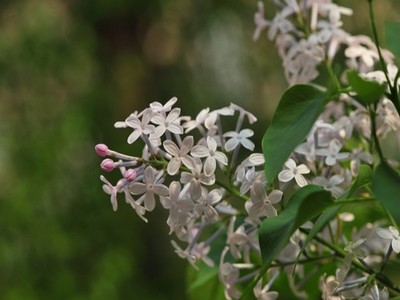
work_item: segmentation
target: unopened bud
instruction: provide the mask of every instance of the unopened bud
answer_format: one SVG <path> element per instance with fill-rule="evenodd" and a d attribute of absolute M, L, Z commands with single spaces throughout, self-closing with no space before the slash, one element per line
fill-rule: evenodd
<path fill-rule="evenodd" d="M 105 159 L 101 162 L 101 166 L 102 170 L 109 172 L 113 171 L 115 167 L 114 162 L 113 160 L 109 159 Z"/>
<path fill-rule="evenodd" d="M 107 145 L 103 144 L 98 144 L 95 146 L 95 150 L 98 155 L 102 157 L 105 157 L 106 156 L 108 152 L 108 148 Z"/>
<path fill-rule="evenodd" d="M 127 181 L 131 182 L 133 181 L 137 178 L 137 174 L 136 170 L 133 169 L 129 169 L 124 173 L 124 177 Z"/>

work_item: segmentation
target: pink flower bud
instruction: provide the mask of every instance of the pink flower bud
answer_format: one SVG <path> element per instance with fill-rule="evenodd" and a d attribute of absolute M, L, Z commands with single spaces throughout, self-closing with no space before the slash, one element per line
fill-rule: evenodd
<path fill-rule="evenodd" d="M 103 144 L 98 144 L 95 146 L 95 150 L 98 155 L 102 157 L 105 157 L 106 156 L 108 152 L 108 148 L 107 145 Z"/>
<path fill-rule="evenodd" d="M 124 178 L 128 181 L 131 182 L 135 180 L 137 176 L 137 174 L 136 170 L 132 169 L 128 169 L 124 174 Z"/>
<path fill-rule="evenodd" d="M 113 160 L 109 159 L 105 159 L 101 162 L 101 166 L 102 170 L 109 172 L 113 171 L 115 167 L 114 162 Z"/>

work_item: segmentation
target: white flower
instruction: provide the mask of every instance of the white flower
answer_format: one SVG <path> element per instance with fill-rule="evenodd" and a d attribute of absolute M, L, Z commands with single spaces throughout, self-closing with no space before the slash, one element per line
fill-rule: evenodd
<path fill-rule="evenodd" d="M 366 151 L 362 151 L 362 149 L 361 148 L 357 148 L 352 151 L 351 156 L 350 167 L 351 173 L 353 176 L 357 176 L 358 172 L 361 162 L 362 161 L 367 162 L 365 163 L 371 164 L 373 163 L 373 159 L 371 154 L 370 153 Z"/>
<path fill-rule="evenodd" d="M 244 260 L 246 262 L 250 262 L 250 257 L 249 257 L 251 249 L 258 249 L 258 244 L 256 240 L 251 237 L 246 232 L 245 227 L 243 223 L 235 230 L 234 228 L 236 219 L 236 216 L 231 217 L 227 233 L 227 243 L 229 247 L 230 252 L 234 258 L 239 259 L 243 258 L 241 252 L 244 252 L 245 255 Z"/>
<path fill-rule="evenodd" d="M 339 140 L 336 139 L 332 139 L 330 143 L 328 149 L 320 149 L 316 150 L 316 154 L 318 155 L 325 156 L 325 161 L 326 165 L 330 166 L 334 166 L 335 165 L 337 161 L 341 161 L 346 159 L 350 157 L 350 153 L 345 152 L 341 153 L 339 153 L 342 147 L 342 145 Z"/>
<path fill-rule="evenodd" d="M 323 187 L 327 190 L 332 192 L 332 195 L 336 198 L 343 194 L 344 190 L 337 186 L 344 182 L 344 177 L 339 175 L 334 175 L 328 179 L 324 177 L 319 176 L 314 179 L 313 182 L 315 184 Z"/>
<path fill-rule="evenodd" d="M 114 211 L 117 211 L 118 207 L 117 196 L 118 193 L 122 192 L 124 185 L 128 183 L 125 179 L 123 179 L 119 180 L 116 186 L 113 186 L 102 174 L 99 179 L 104 183 L 103 187 L 103 191 L 111 196 L 110 198 L 112 206 Z"/>
<path fill-rule="evenodd" d="M 213 223 L 214 223 L 219 220 L 218 219 L 218 213 L 213 206 L 220 202 L 222 198 L 222 194 L 221 190 L 217 189 L 215 189 L 208 193 L 207 189 L 203 189 L 203 191 L 202 195 L 195 205 L 194 209 L 194 213 L 198 216 L 204 216 L 206 221 Z"/>
<path fill-rule="evenodd" d="M 103 186 L 104 193 L 105 192 L 111 196 L 111 201 L 114 212 L 118 209 L 117 196 L 118 193 L 124 192 L 125 196 L 126 202 L 130 204 L 140 218 L 146 222 L 147 222 L 147 220 L 144 216 L 145 212 L 145 208 L 143 207 L 133 199 L 129 191 L 129 186 L 130 182 L 124 178 L 118 181 L 116 186 L 113 186 L 105 177 L 101 175 L 100 177 L 101 181 L 105 183 Z"/>
<path fill-rule="evenodd" d="M 264 184 L 256 180 L 253 185 L 250 192 L 251 197 L 251 201 L 247 201 L 245 204 L 245 208 L 249 215 L 249 219 L 250 223 L 259 224 L 259 219 L 266 216 L 269 217 L 277 216 L 277 212 L 274 206 L 273 206 L 281 201 L 283 194 L 283 192 L 279 190 L 273 190 L 268 196 L 266 192 Z"/>
<path fill-rule="evenodd" d="M 139 182 L 135 182 L 130 186 L 131 191 L 134 195 L 145 194 L 137 201 L 143 201 L 145 206 L 146 210 L 151 211 L 155 208 L 155 195 L 163 196 L 167 196 L 169 191 L 167 187 L 161 183 L 162 172 L 157 171 L 151 167 L 147 167 L 144 171 L 144 183 Z"/>
<path fill-rule="evenodd" d="M 169 140 L 164 141 L 163 146 L 166 151 L 173 156 L 169 162 L 167 168 L 167 173 L 170 175 L 174 175 L 178 172 L 182 162 L 188 168 L 194 165 L 194 159 L 188 155 L 194 144 L 194 140 L 192 136 L 186 136 L 182 142 L 180 149 L 173 141 Z"/>
<path fill-rule="evenodd" d="M 255 135 L 253 131 L 249 129 L 243 129 L 238 133 L 234 131 L 231 131 L 224 134 L 225 137 L 230 137 L 230 138 L 225 144 L 225 150 L 229 152 L 233 150 L 241 144 L 245 148 L 250 150 L 253 151 L 255 146 L 253 142 L 249 139 L 247 138 Z"/>
<path fill-rule="evenodd" d="M 391 240 L 391 244 L 393 251 L 397 252 L 395 253 L 400 253 L 400 241 L 399 232 L 395 227 L 391 226 L 390 225 L 388 229 L 381 228 L 377 228 L 376 231 L 376 233 L 382 238 Z"/>
<path fill-rule="evenodd" d="M 269 24 L 269 23 L 266 19 L 265 21 L 264 12 L 264 6 L 263 2 L 259 1 L 258 4 L 258 11 L 255 13 L 254 20 L 256 27 L 256 28 L 253 35 L 253 40 L 256 41 L 259 37 L 261 33 Z"/>
<path fill-rule="evenodd" d="M 165 113 L 171 110 L 172 106 L 177 102 L 177 98 L 175 97 L 173 97 L 164 105 L 158 102 L 152 102 L 150 105 L 150 107 L 154 113 Z"/>
<path fill-rule="evenodd" d="M 389 300 L 389 292 L 385 286 L 380 292 L 378 287 L 375 283 L 369 290 L 368 294 L 366 294 L 366 296 L 360 298 L 363 300 Z"/>
<path fill-rule="evenodd" d="M 168 226 L 181 226 L 186 225 L 191 215 L 190 213 L 194 206 L 194 204 L 191 199 L 187 195 L 185 190 L 181 192 L 181 186 L 179 182 L 173 180 L 169 187 L 169 197 L 161 197 L 160 200 L 163 205 L 163 207 L 169 210 L 169 216 L 167 222 Z"/>
<path fill-rule="evenodd" d="M 242 178 L 241 179 L 242 184 L 240 188 L 240 194 L 242 195 L 249 191 L 254 183 L 255 182 L 259 181 L 260 182 L 265 182 L 265 175 L 264 171 L 258 172 L 256 171 L 254 167 L 251 167 L 251 168 L 247 170 L 244 177 Z"/>
<path fill-rule="evenodd" d="M 182 125 L 185 129 L 185 133 L 187 133 L 191 131 L 196 128 L 203 129 L 200 127 L 202 123 L 203 124 L 208 117 L 209 115 L 209 108 L 204 108 L 206 109 L 201 110 L 198 115 L 197 115 L 195 120 L 190 120 L 185 123 Z"/>
<path fill-rule="evenodd" d="M 204 172 L 206 176 L 211 176 L 215 172 L 216 166 L 216 161 L 218 161 L 224 165 L 228 165 L 228 160 L 225 154 L 217 150 L 217 142 L 212 137 L 207 137 L 207 147 L 202 145 L 197 145 L 193 147 L 190 154 L 194 157 L 202 158 L 206 157 L 204 165 Z"/>
<path fill-rule="evenodd" d="M 154 124 L 158 125 L 154 130 L 154 134 L 153 132 L 151 137 L 156 138 L 160 137 L 167 131 L 177 134 L 181 134 L 183 133 L 183 129 L 181 125 L 179 125 L 179 122 L 180 108 L 175 108 L 169 112 L 168 116 L 165 117 L 163 114 L 159 113 L 154 114 L 151 120 Z"/>
<path fill-rule="evenodd" d="M 386 83 L 387 81 L 386 77 L 383 71 L 374 71 L 364 74 L 364 76 L 368 79 L 374 80 L 381 84 Z M 393 64 L 388 64 L 387 67 L 388 75 L 390 82 L 392 86 L 394 85 L 396 76 L 398 72 L 398 67 Z M 397 85 L 400 85 L 400 81 L 397 81 Z"/>
<path fill-rule="evenodd" d="M 153 113 L 152 113 L 151 109 L 147 109 L 143 112 L 142 119 L 141 121 L 138 117 L 139 116 L 134 115 L 130 115 L 125 121 L 126 125 L 134 129 L 134 131 L 129 135 L 128 139 L 128 143 L 131 144 L 137 140 L 142 134 L 147 134 L 145 135 L 151 134 L 154 130 L 154 126 L 149 124 L 151 118 Z M 117 122 L 116 125 L 118 124 Z"/>
<path fill-rule="evenodd" d="M 239 112 L 241 116 L 247 116 L 247 118 L 250 124 L 252 124 L 257 121 L 257 118 L 251 113 L 238 105 L 231 103 L 229 107 L 230 108 L 234 110 Z"/>
<path fill-rule="evenodd" d="M 278 299 L 279 293 L 275 291 L 268 291 L 270 287 L 270 284 L 266 284 L 264 288 L 262 288 L 262 280 L 263 279 L 259 280 L 253 290 L 255 296 L 257 300 L 273 300 Z"/>
<path fill-rule="evenodd" d="M 306 180 L 302 174 L 306 174 L 310 173 L 310 169 L 305 165 L 301 164 L 297 166 L 294 160 L 290 158 L 286 161 L 285 166 L 288 169 L 281 171 L 278 175 L 278 179 L 282 182 L 288 182 L 294 178 L 297 184 L 301 187 L 307 185 L 307 181 Z"/>
<path fill-rule="evenodd" d="M 191 197 L 194 199 L 198 199 L 201 195 L 201 184 L 208 185 L 213 185 L 215 181 L 215 176 L 216 175 L 212 174 L 209 176 L 205 175 L 202 171 L 202 166 L 203 166 L 200 160 L 201 159 L 197 159 L 194 166 L 190 167 L 191 173 L 183 171 L 181 174 L 181 178 L 180 179 L 181 183 L 189 185 Z"/>

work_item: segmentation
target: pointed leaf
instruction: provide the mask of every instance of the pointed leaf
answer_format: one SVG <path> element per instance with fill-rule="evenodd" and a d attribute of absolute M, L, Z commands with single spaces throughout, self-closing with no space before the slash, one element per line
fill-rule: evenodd
<path fill-rule="evenodd" d="M 288 205 L 282 213 L 278 216 L 265 219 L 261 225 L 259 232 L 259 239 L 263 262 L 260 272 L 260 277 L 268 270 L 272 262 L 279 254 L 288 243 L 291 236 L 297 229 L 307 221 L 313 218 L 333 203 L 329 192 L 318 186 L 312 185 L 307 185 L 294 193 L 290 199 Z M 257 280 L 250 283 L 247 288 L 241 299 L 252 299 L 252 291 Z"/>
<path fill-rule="evenodd" d="M 324 108 L 326 97 L 324 92 L 311 85 L 296 85 L 289 88 L 283 95 L 278 106 L 271 123 L 264 136 L 262 144 L 266 165 L 266 175 L 267 181 L 271 183 L 276 177 L 281 170 L 283 165 L 293 151 L 306 137 L 310 131 L 314 123 L 322 112 Z"/>
<path fill-rule="evenodd" d="M 399 211 L 400 199 L 399 197 L 400 193 L 400 177 L 399 173 L 389 166 L 386 162 L 382 161 L 378 166 L 375 171 L 372 182 L 372 190 L 377 199 L 379 200 L 388 213 L 390 213 L 398 226 L 400 223 L 400 209 Z"/>
<path fill-rule="evenodd" d="M 301 254 L 307 246 L 311 240 L 315 237 L 317 233 L 321 231 L 330 220 L 333 219 L 340 210 L 342 208 L 343 204 L 339 205 L 336 205 L 327 209 L 327 210 L 322 213 L 316 221 L 308 234 L 296 259 L 296 266 Z M 339 199 L 342 200 L 346 199 L 353 195 L 358 189 L 367 184 L 371 183 L 373 174 L 371 169 L 368 165 L 362 164 L 359 169 L 358 175 L 353 184 L 348 191 L 343 194 Z"/>
<path fill-rule="evenodd" d="M 379 101 L 379 100 L 384 94 L 386 90 L 386 85 L 382 83 L 382 85 L 377 82 L 369 80 L 363 78 L 354 70 L 350 70 L 347 74 L 348 80 L 353 89 L 358 95 L 358 99 L 362 104 L 366 105 L 375 103 Z"/>

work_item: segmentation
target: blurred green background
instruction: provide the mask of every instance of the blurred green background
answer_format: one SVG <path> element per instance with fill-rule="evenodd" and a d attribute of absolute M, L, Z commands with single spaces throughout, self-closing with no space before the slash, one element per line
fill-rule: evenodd
<path fill-rule="evenodd" d="M 0 6 L 0 299 L 185 299 L 185 263 L 173 253 L 165 223 L 166 215 L 160 207 L 152 214 L 148 214 L 149 224 L 143 223 L 130 208 L 122 202 L 116 214 L 112 211 L 108 196 L 101 189 L 99 164 L 101 160 L 94 152 L 94 145 L 101 142 L 129 154 L 133 148 L 125 143 L 129 132 L 112 128 L 115 121 L 122 120 L 135 110 L 141 110 L 151 101 L 165 102 L 176 95 L 184 114 L 195 116 L 203 107 L 218 108 L 234 102 L 255 113 L 259 120 L 255 140 L 258 144 L 281 93 L 286 86 L 278 57 L 270 43 L 263 38 L 255 44 L 252 40 L 253 23 L 256 1 L 201 0 L 197 1 L 173 0 L 164 1 L 100 0 L 96 1 L 74 0 L 1 0 Z M 340 1 L 355 8 L 355 17 L 346 19 L 348 26 L 358 33 L 368 30 L 366 1 Z M 380 26 L 386 20 L 399 18 L 398 0 L 380 0 L 377 15 Z M 113 182 L 117 180 L 116 174 L 107 176 Z"/>

